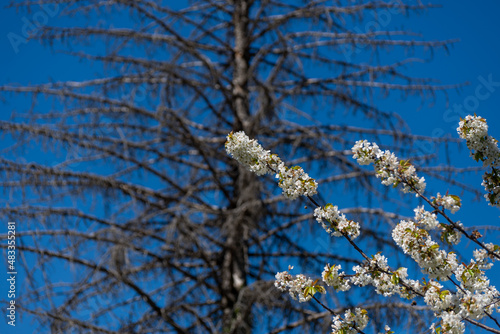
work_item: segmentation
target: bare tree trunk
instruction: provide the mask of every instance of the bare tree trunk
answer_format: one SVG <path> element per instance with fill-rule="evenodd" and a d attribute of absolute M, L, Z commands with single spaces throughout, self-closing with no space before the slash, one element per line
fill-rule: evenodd
<path fill-rule="evenodd" d="M 249 106 L 249 97 L 248 84 L 250 73 L 248 72 L 250 60 L 248 33 L 249 1 L 245 0 L 233 0 L 234 7 L 233 12 L 234 38 L 234 50 L 233 48 L 234 66 L 232 88 L 232 98 L 234 111 L 237 119 L 235 126 L 236 131 L 242 130 L 248 133 L 250 129 L 248 128 L 250 115 Z"/>
<path fill-rule="evenodd" d="M 259 212 L 259 195 L 253 175 L 238 165 L 238 171 L 235 181 L 235 187 L 232 200 L 236 208 L 245 208 L 234 215 L 229 215 L 223 230 L 227 233 L 227 238 L 223 252 L 223 264 L 221 268 L 222 289 L 223 329 L 224 333 L 251 333 L 251 327 L 249 313 L 234 309 L 241 289 L 247 285 L 248 264 L 247 247 L 249 229 L 253 222 L 258 221 L 257 212 Z M 249 67 L 248 19 L 249 11 L 249 4 L 247 0 L 234 0 L 233 5 L 234 44 L 233 55 L 234 65 L 232 87 L 232 97 L 235 119 L 235 130 L 249 131 L 249 123 L 250 113 L 248 85 L 249 75 L 248 71 Z"/>

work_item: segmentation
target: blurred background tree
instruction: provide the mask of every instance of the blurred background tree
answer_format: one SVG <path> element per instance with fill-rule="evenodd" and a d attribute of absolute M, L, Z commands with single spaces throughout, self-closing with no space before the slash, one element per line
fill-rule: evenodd
<path fill-rule="evenodd" d="M 58 10 L 59 16 L 30 36 L 82 62 L 74 66 L 100 65 L 100 70 L 91 80 L 55 81 L 39 85 L 5 85 L 0 88 L 4 96 L 26 94 L 31 105 L 0 124 L 1 131 L 8 139 L 0 165 L 2 176 L 0 186 L 10 197 L 8 206 L 0 210 L 5 219 L 18 221 L 18 249 L 29 284 L 20 297 L 21 312 L 34 315 L 41 327 L 54 333 L 225 333 L 330 331 L 331 314 L 315 303 L 293 303 L 274 288 L 274 274 L 294 264 L 299 272 L 319 274 L 326 263 L 340 263 L 348 267 L 363 260 L 347 249 L 333 252 L 325 234 L 301 201 L 285 201 L 272 177 L 257 178 L 228 157 L 224 150 L 225 136 L 231 131 L 244 131 L 291 164 L 299 164 L 320 183 L 320 201 L 351 201 L 345 213 L 364 224 L 361 242 L 398 257 L 397 250 L 386 231 L 399 218 L 398 203 L 380 204 L 387 201 L 385 190 L 350 158 L 350 148 L 358 138 L 383 139 L 387 147 L 423 167 L 431 157 L 416 151 L 413 136 L 399 115 L 381 110 L 374 101 L 393 94 L 400 96 L 418 95 L 425 101 L 445 87 L 430 79 L 408 77 L 405 67 L 422 60 L 417 53 L 447 47 L 450 41 L 426 41 L 408 31 L 388 29 L 391 17 L 408 15 L 427 8 L 418 1 L 303 1 L 259 0 L 152 1 L 134 0 L 86 1 L 42 0 L 11 3 L 21 11 L 34 11 L 43 6 Z M 353 292 L 326 297 L 336 313 L 354 304 L 368 308 L 375 333 L 389 320 L 413 328 L 428 327 L 426 308 Z M 443 169 L 426 167 L 419 171 L 438 175 Z M 21 158 L 29 152 L 39 152 L 31 162 Z"/>

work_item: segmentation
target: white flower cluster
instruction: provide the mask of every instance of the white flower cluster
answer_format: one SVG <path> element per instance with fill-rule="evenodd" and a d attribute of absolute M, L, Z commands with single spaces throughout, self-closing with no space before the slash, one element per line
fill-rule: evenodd
<path fill-rule="evenodd" d="M 341 269 L 341 265 L 330 266 L 330 264 L 327 264 L 324 269 L 322 273 L 322 279 L 328 286 L 332 286 L 336 291 L 345 291 L 349 290 L 351 286 L 350 286 L 349 281 L 345 276 L 345 272 L 339 272 Z"/>
<path fill-rule="evenodd" d="M 380 271 L 388 269 L 387 260 L 383 255 L 377 254 L 376 253 L 370 261 L 357 266 L 353 267 L 353 269 L 357 274 L 351 278 L 351 282 L 356 285 L 365 286 L 373 283 L 374 278 L 375 278 L 381 274 L 384 274 Z M 390 278 L 386 280 L 390 282 Z"/>
<path fill-rule="evenodd" d="M 456 306 L 458 299 L 455 294 L 454 294 L 448 290 L 444 290 L 442 285 L 435 281 L 430 281 L 424 288 L 425 291 L 424 300 L 427 305 L 430 306 L 433 311 L 438 312 L 449 309 L 452 309 Z"/>
<path fill-rule="evenodd" d="M 363 330 L 367 326 L 369 319 L 367 315 L 367 311 L 363 309 L 357 308 L 353 312 L 349 309 L 345 312 L 343 320 L 339 315 L 333 316 L 332 330 L 332 334 L 356 334 Z"/>
<path fill-rule="evenodd" d="M 439 245 L 431 239 L 431 237 L 427 231 L 418 227 L 416 223 L 403 220 L 393 229 L 392 236 L 395 241 L 403 250 L 405 254 L 409 254 L 418 264 L 424 273 L 427 273 L 431 279 L 434 279 L 446 281 L 448 278 L 458 266 L 456 254 L 439 249 Z"/>
<path fill-rule="evenodd" d="M 443 208 L 449 210 L 453 214 L 459 210 L 461 206 L 461 201 L 459 197 L 455 195 L 448 195 L 442 196 L 439 192 L 435 198 L 433 198 L 435 204 L 439 206 L 443 206 Z"/>
<path fill-rule="evenodd" d="M 496 260 L 496 257 L 488 254 L 487 250 L 480 248 L 482 249 L 478 249 L 474 250 L 473 255 L 477 265 L 479 269 L 489 269 L 492 267 L 493 263 L 488 261 L 488 259 L 495 260 Z M 500 254 L 500 246 L 491 243 L 484 244 L 488 250 L 489 251 L 493 253 Z"/>
<path fill-rule="evenodd" d="M 288 271 L 278 272 L 275 276 L 276 280 L 274 285 L 281 291 L 285 291 L 288 289 L 289 294 L 292 298 L 301 302 L 306 302 L 310 300 L 314 295 L 317 291 L 323 294 L 327 292 L 322 286 L 316 285 L 316 281 L 314 282 L 309 278 L 302 274 L 300 274 L 293 276 L 288 272 L 293 269 L 293 266 L 289 266 Z"/>
<path fill-rule="evenodd" d="M 314 215 L 319 223 L 321 223 L 326 232 L 334 236 L 340 237 L 343 233 L 348 235 L 352 240 L 358 237 L 360 233 L 360 227 L 358 223 L 347 219 L 344 214 L 340 213 L 337 206 L 333 206 L 332 204 L 328 204 L 323 207 L 319 207 L 314 210 Z"/>
<path fill-rule="evenodd" d="M 308 176 L 301 167 L 297 166 L 289 168 L 283 165 L 285 164 L 280 164 L 278 167 L 278 173 L 276 176 L 279 180 L 279 185 L 281 189 L 282 188 L 284 196 L 292 200 L 302 195 L 305 196 L 311 196 L 317 193 L 317 182 L 313 179 Z"/>
<path fill-rule="evenodd" d="M 467 141 L 467 145 L 474 157 L 476 161 L 482 160 L 484 166 L 499 166 L 500 162 L 500 151 L 497 145 L 497 140 L 488 135 L 488 126 L 485 119 L 479 116 L 474 115 L 474 116 L 469 115 L 459 121 L 459 126 L 457 129 L 459 136 Z"/>
<path fill-rule="evenodd" d="M 428 231 L 437 229 L 441 229 L 441 239 L 446 242 L 450 244 L 457 244 L 460 242 L 462 235 L 460 231 L 456 229 L 451 225 L 442 224 L 438 222 L 436 215 L 432 213 L 425 210 L 423 206 L 420 206 L 414 209 L 415 215 L 415 221 L 417 226 L 422 228 Z M 457 223 L 457 225 L 464 226 L 460 223 Z M 437 196 L 441 199 L 439 192 Z M 449 195 L 444 197 L 450 197 Z M 451 200 L 455 201 L 454 199 Z"/>
<path fill-rule="evenodd" d="M 494 167 L 493 167 L 491 173 L 485 172 L 483 175 L 483 181 L 481 184 L 487 192 L 484 196 L 487 201 L 488 201 L 489 205 L 500 206 L 500 170 Z"/>
<path fill-rule="evenodd" d="M 451 311 L 449 312 L 445 311 L 440 314 L 441 320 L 439 330 L 435 327 L 435 324 L 432 325 L 430 329 L 436 333 L 447 334 L 463 334 L 465 330 L 465 326 L 462 320 L 461 316 Z"/>
<path fill-rule="evenodd" d="M 352 149 L 354 159 L 357 159 L 357 163 L 360 165 L 368 165 L 376 162 L 377 158 L 377 154 L 381 152 L 377 144 L 375 143 L 371 144 L 366 140 L 358 140 Z"/>
<path fill-rule="evenodd" d="M 262 175 L 273 172 L 268 166 L 268 162 L 271 158 L 270 151 L 266 151 L 256 140 L 252 139 L 252 140 L 242 131 L 234 133 L 231 132 L 227 137 L 227 140 L 225 144 L 226 151 L 237 161 L 248 169 L 258 175 Z"/>
<path fill-rule="evenodd" d="M 442 224 L 442 227 L 441 240 L 448 243 L 449 244 L 454 244 L 456 245 L 460 243 L 462 237 L 462 233 L 458 230 L 453 227 L 454 226 Z M 456 225 L 460 225 L 463 229 L 463 224 L 457 221 Z"/>
<path fill-rule="evenodd" d="M 498 141 L 493 137 L 488 135 L 488 126 L 485 119 L 476 115 L 473 116 L 469 115 L 460 121 L 457 131 L 460 137 L 466 140 L 467 145 L 471 152 L 471 156 L 477 161 L 482 161 L 484 166 L 492 166 L 492 172 L 483 174 L 483 185 L 488 193 L 484 195 L 490 205 L 500 206 L 500 174 L 498 169 L 500 166 L 500 150 L 498 147 Z"/>
<path fill-rule="evenodd" d="M 436 209 L 434 213 L 426 211 L 423 206 L 416 208 L 414 221 L 403 220 L 392 230 L 392 237 L 405 254 L 409 254 L 429 278 L 422 283 L 408 278 L 407 268 L 391 269 L 385 257 L 379 253 L 360 265 L 353 267 L 354 275 L 346 275 L 340 265 L 326 265 L 322 273 L 323 282 L 337 291 L 348 291 L 352 284 L 359 286 L 372 285 L 378 294 L 389 296 L 396 294 L 409 300 L 417 295 L 423 296 L 425 302 L 440 320 L 438 324 L 433 324 L 430 328 L 443 334 L 463 334 L 465 330 L 464 319 L 479 320 L 500 310 L 500 294 L 485 275 L 484 270 L 491 268 L 495 255 L 500 254 L 500 245 L 484 244 L 486 249 L 475 250 L 470 264 L 458 264 L 456 254 L 442 249 L 431 237 L 430 231 L 439 231 L 443 242 L 458 244 L 462 235 L 461 223 L 446 224 L 438 222 L 436 213 L 442 213 L 441 209 L 448 210 L 453 214 L 461 208 L 461 201 L 458 196 L 438 193 L 431 205 Z M 285 197 L 292 199 L 316 194 L 317 184 L 300 166 L 286 167 L 279 157 L 263 149 L 257 141 L 249 139 L 243 131 L 227 135 L 226 151 L 247 168 L 259 175 L 274 172 Z M 426 185 L 424 177 L 418 178 L 415 168 L 408 160 L 399 161 L 392 152 L 380 150 L 376 144 L 364 140 L 356 142 L 352 149 L 354 158 L 362 165 L 374 164 L 376 175 L 384 185 L 402 186 L 403 192 L 423 193 Z M 468 116 L 460 122 L 458 133 L 465 139 L 476 160 L 492 167 L 492 172 L 483 175 L 483 184 L 489 193 L 485 196 L 492 205 L 500 205 L 500 158 L 500 153 L 496 140 L 488 135 L 488 128 L 485 119 L 475 116 Z M 353 240 L 361 234 L 359 224 L 346 218 L 335 205 L 329 204 L 314 209 L 314 216 L 327 232 L 334 236 L 348 235 Z M 288 291 L 291 297 L 302 302 L 309 301 L 317 292 L 326 293 L 324 287 L 304 275 L 290 275 L 291 265 L 288 270 L 276 274 L 275 286 L 281 291 Z M 332 332 L 336 334 L 358 333 L 367 326 L 368 318 L 366 310 L 357 308 L 353 311 L 347 310 L 343 316 L 337 315 L 333 317 Z M 452 282 L 457 288 L 455 292 L 447 289 L 437 281 L 448 281 L 453 276 Z M 481 237 L 478 231 L 474 231 L 471 240 Z M 384 333 L 393 333 L 387 325 Z"/>
<path fill-rule="evenodd" d="M 474 261 L 473 261 L 468 265 L 462 264 L 456 269 L 455 276 L 460 283 L 461 288 L 456 292 L 461 302 L 459 313 L 464 317 L 471 317 L 475 319 L 480 319 L 488 314 L 492 314 L 495 308 L 499 308 L 498 301 L 499 303 L 500 294 L 494 286 L 491 286 L 489 280 L 481 269 L 482 266 Z"/>
<path fill-rule="evenodd" d="M 415 191 L 414 189 L 421 193 L 425 190 L 426 183 L 424 177 L 418 178 L 415 168 L 409 161 L 405 160 L 399 161 L 395 155 L 388 150 L 384 151 L 380 150 L 376 143 L 372 144 L 365 140 L 361 140 L 356 142 L 352 149 L 353 156 L 361 166 L 373 163 L 376 171 L 376 177 L 381 179 L 382 184 L 387 186 L 391 185 L 395 187 L 400 184 L 402 185 L 402 191 L 406 193 Z"/>
<path fill-rule="evenodd" d="M 490 285 L 488 279 L 475 261 L 471 261 L 470 265 L 460 264 L 455 271 L 455 276 L 460 284 L 460 289 L 455 293 L 445 290 L 442 285 L 435 281 L 431 281 L 424 287 L 425 293 L 424 299 L 426 303 L 434 311 L 436 316 L 441 318 L 441 333 L 456 333 L 460 334 L 464 333 L 465 327 L 462 320 L 466 318 L 471 318 L 477 320 L 481 319 L 486 316 L 493 313 L 499 300 L 500 296 L 496 288 Z"/>
<path fill-rule="evenodd" d="M 290 168 L 285 165 L 278 156 L 267 151 L 255 140 L 250 138 L 242 131 L 234 133 L 232 131 L 227 137 L 225 145 L 226 151 L 237 161 L 251 171 L 259 175 L 276 173 L 276 176 L 279 180 L 279 185 L 283 192 L 284 196 L 290 199 L 296 199 L 299 195 L 310 196 L 317 193 L 317 182 L 308 176 L 301 167 L 295 166 Z"/>
<path fill-rule="evenodd" d="M 414 209 L 415 215 L 415 221 L 423 228 L 428 231 L 437 229 L 440 225 L 435 214 L 427 211 L 424 208 L 424 206 L 418 206 L 418 207 Z"/>
<path fill-rule="evenodd" d="M 383 255 L 377 254 L 373 256 L 372 260 L 362 265 L 353 267 L 353 270 L 357 273 L 350 280 L 351 283 L 359 286 L 373 285 L 375 288 L 377 293 L 386 296 L 390 296 L 394 294 L 398 294 L 405 298 L 410 299 L 414 297 L 414 293 L 411 289 L 418 291 L 420 288 L 419 282 L 407 279 L 407 268 L 400 268 L 393 272 L 391 272 L 386 259 Z M 411 288 L 410 290 L 398 283 L 403 282 Z"/>

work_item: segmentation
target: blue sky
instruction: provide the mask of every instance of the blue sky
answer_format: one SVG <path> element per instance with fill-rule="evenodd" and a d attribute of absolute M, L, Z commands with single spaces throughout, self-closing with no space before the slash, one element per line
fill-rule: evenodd
<path fill-rule="evenodd" d="M 410 126 L 412 131 L 417 134 L 433 136 L 450 136 L 456 138 L 457 116 L 463 111 L 467 113 L 474 112 L 486 118 L 490 127 L 490 134 L 500 139 L 500 40 L 498 36 L 500 29 L 500 2 L 492 0 L 473 2 L 462 0 L 442 2 L 442 7 L 429 10 L 420 15 L 412 14 L 409 18 L 395 15 L 388 24 L 388 28 L 393 29 L 403 27 L 421 34 L 428 40 L 459 39 L 450 48 L 448 54 L 443 50 L 436 50 L 432 59 L 428 62 L 408 68 L 408 73 L 414 76 L 432 77 L 444 84 L 469 83 L 459 89 L 447 91 L 447 96 L 438 93 L 435 100 L 430 100 L 423 103 L 417 97 L 401 101 L 396 94 L 390 99 L 379 103 L 380 107 L 400 113 Z M 5 9 L 0 12 L 0 61 L 3 65 L 1 75 L 1 84 L 14 83 L 25 84 L 45 82 L 49 80 L 67 80 L 88 78 L 99 69 L 81 64 L 66 56 L 54 54 L 49 47 L 41 47 L 35 40 L 19 44 L 16 49 L 9 40 L 12 34 L 22 35 L 24 27 L 32 29 L 29 23 L 38 20 L 47 24 L 59 24 L 58 11 L 34 11 L 28 14 L 9 9 Z M 467 201 L 460 213 L 460 219 L 466 226 L 475 225 L 498 225 L 499 210 L 489 207 L 483 202 L 473 202 Z M 17 324 L 16 331 L 9 331 L 4 315 L 0 323 L 0 333 L 31 333 L 33 328 L 27 317 Z M 467 150 L 454 151 L 459 166 L 478 166 L 469 156 Z M 14 100 L 2 106 L 0 118 L 5 120 L 18 105 Z M 0 300 L 5 300 L 7 291 L 5 280 L 0 280 Z M 480 182 L 480 173 L 463 181 L 473 183 Z M 490 235 L 489 241 L 500 243 L 497 235 Z M 5 262 L 1 261 L 0 271 L 6 272 L 4 267 Z M 499 279 L 495 285 L 500 286 Z"/>

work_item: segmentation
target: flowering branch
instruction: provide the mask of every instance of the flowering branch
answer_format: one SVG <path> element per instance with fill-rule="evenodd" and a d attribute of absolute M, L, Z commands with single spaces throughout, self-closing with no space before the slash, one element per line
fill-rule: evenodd
<path fill-rule="evenodd" d="M 483 180 L 482 184 L 488 193 L 484 195 L 490 205 L 500 207 L 500 150 L 498 147 L 498 141 L 493 137 L 488 135 L 488 126 L 485 119 L 474 114 L 474 116 L 469 115 L 460 120 L 457 130 L 461 138 L 466 140 L 467 145 L 472 155 L 476 161 L 482 161 L 484 167 L 491 166 L 491 173 L 486 172 L 483 176 Z"/>
<path fill-rule="evenodd" d="M 319 205 L 312 196 L 317 193 L 317 183 L 299 166 L 287 167 L 278 156 L 265 150 L 254 140 L 249 139 L 243 131 L 227 135 L 226 150 L 241 164 L 258 175 L 275 174 L 284 196 L 291 200 L 304 195 L 315 206 L 314 215 L 327 233 L 335 237 L 344 237 L 361 255 L 365 261 L 360 265 L 353 267 L 354 275 L 344 274 L 340 265 L 326 265 L 322 274 L 323 282 L 337 291 L 348 291 L 352 284 L 362 286 L 373 285 L 377 293 L 387 296 L 397 294 L 408 300 L 419 295 L 441 320 L 438 328 L 434 323 L 430 328 L 441 333 L 464 333 L 464 320 L 477 325 L 477 320 L 487 316 L 500 326 L 491 314 L 499 308 L 500 295 L 496 288 L 490 285 L 484 271 L 493 265 L 487 259 L 500 259 L 500 247 L 492 244 L 485 244 L 477 240 L 479 232 L 468 234 L 460 223 L 454 222 L 444 211 L 449 210 L 452 214 L 459 210 L 462 204 L 459 196 L 438 194 L 430 199 L 423 194 L 426 186 L 425 179 L 417 176 L 416 170 L 409 160 L 399 160 L 392 152 L 379 150 L 378 145 L 365 140 L 357 141 L 352 150 L 353 156 L 360 165 L 374 164 L 377 178 L 386 186 L 400 187 L 404 193 L 412 193 L 421 198 L 433 208 L 432 212 L 425 211 L 423 206 L 415 208 L 415 220 L 403 220 L 392 230 L 392 236 L 397 245 L 416 262 L 430 280 L 422 283 L 408 278 L 407 268 L 392 269 L 388 266 L 386 257 L 378 253 L 370 257 L 353 241 L 361 234 L 359 223 L 348 219 L 333 204 Z M 470 149 L 475 152 L 474 157 L 493 167 L 493 172 L 488 176 L 487 197 L 492 205 L 496 204 L 500 181 L 492 177 L 500 161 L 500 154 L 495 140 L 488 136 L 485 129 L 485 119 L 469 116 L 460 122 L 459 133 L 464 134 Z M 313 299 L 332 314 L 332 310 L 318 300 L 314 295 L 318 293 L 325 294 L 326 290 L 315 281 L 301 274 L 293 276 L 288 271 L 277 273 L 275 285 L 280 291 L 288 291 L 291 297 L 303 303 Z M 429 231 L 440 230 L 441 241 L 450 244 L 458 244 L 463 234 L 482 248 L 474 251 L 474 259 L 468 264 L 459 264 L 455 253 L 442 250 L 437 242 L 433 240 Z M 347 310 L 342 319 L 338 314 L 333 317 L 332 333 L 361 333 L 369 321 L 365 310 L 357 308 L 353 311 Z M 445 289 L 438 281 L 451 281 L 458 289 L 454 292 Z M 436 213 L 444 217 L 449 224 L 438 223 Z M 481 328 L 497 333 L 496 329 L 480 324 Z M 386 326 L 386 333 L 393 332 Z M 492 182 L 498 183 L 491 187 Z"/>

